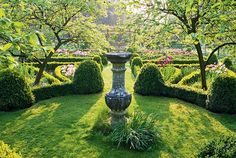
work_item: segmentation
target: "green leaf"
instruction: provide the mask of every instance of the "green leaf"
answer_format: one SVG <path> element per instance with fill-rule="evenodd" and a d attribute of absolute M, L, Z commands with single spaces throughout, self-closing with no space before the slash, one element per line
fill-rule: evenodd
<path fill-rule="evenodd" d="M 1 7 L 0 9 L 0 18 L 5 17 L 5 14 L 3 9 Z"/>
<path fill-rule="evenodd" d="M 6 44 L 2 47 L 0 48 L 2 51 L 6 51 L 11 48 L 12 44 L 13 43 L 8 43 Z"/>
<path fill-rule="evenodd" d="M 36 34 L 30 34 L 29 39 L 30 44 L 34 46 L 38 45 L 38 39 Z"/>

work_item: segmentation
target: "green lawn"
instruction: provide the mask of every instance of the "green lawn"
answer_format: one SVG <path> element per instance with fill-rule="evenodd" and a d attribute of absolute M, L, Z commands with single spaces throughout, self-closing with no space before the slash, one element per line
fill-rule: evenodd
<path fill-rule="evenodd" d="M 15 112 L 0 112 L 0 139 L 13 147 L 25 157 L 41 158 L 64 157 L 69 158 L 84 157 L 88 158 L 97 157 L 101 158 L 134 157 L 148 158 L 153 157 L 173 157 L 188 158 L 193 157 L 202 144 L 213 138 L 218 136 L 223 133 L 236 133 L 236 115 L 223 115 L 215 114 L 189 103 L 176 99 L 161 97 L 146 97 L 134 94 L 131 106 L 129 109 L 131 113 L 136 107 L 146 113 L 155 113 L 159 116 L 156 125 L 159 129 L 162 140 L 162 145 L 154 151 L 146 152 L 136 152 L 123 149 L 118 149 L 108 141 L 106 137 L 99 134 L 92 134 L 91 129 L 96 119 L 100 112 L 107 108 L 104 101 L 104 94 L 109 91 L 111 86 L 111 74 L 110 67 L 105 67 L 103 73 L 105 81 L 105 88 L 103 93 L 92 95 L 78 95 L 55 98 L 37 103 L 32 107 L 28 109 Z M 129 92 L 133 92 L 134 79 L 131 74 L 130 69 L 128 69 L 126 75 L 126 86 Z"/>

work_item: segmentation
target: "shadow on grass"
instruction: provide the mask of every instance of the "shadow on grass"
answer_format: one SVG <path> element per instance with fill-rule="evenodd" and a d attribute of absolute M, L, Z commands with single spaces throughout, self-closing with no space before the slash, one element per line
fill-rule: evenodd
<path fill-rule="evenodd" d="M 97 94 L 93 95 L 83 95 L 63 97 L 55 98 L 47 100 L 40 102 L 28 109 L 10 113 L 0 113 L 1 126 L 0 129 L 0 140 L 4 140 L 5 142 L 10 144 L 19 151 L 21 152 L 24 157 L 44 157 L 63 156 L 67 155 L 75 150 L 80 139 L 86 136 L 89 129 L 90 124 L 83 120 L 83 118 L 91 109 L 97 101 L 101 98 L 102 94 Z"/>
<path fill-rule="evenodd" d="M 137 94 L 133 94 L 134 98 L 137 103 L 139 109 L 146 113 L 153 113 L 157 114 L 157 126 L 160 132 L 161 137 L 165 145 L 162 146 L 161 150 L 164 152 L 169 153 L 168 155 L 179 157 L 185 157 L 189 154 L 191 155 L 196 154 L 202 145 L 204 143 L 213 138 L 222 134 L 226 134 L 233 133 L 236 125 L 235 116 L 229 115 L 224 115 L 221 117 L 220 115 L 214 114 L 202 108 L 197 106 L 177 99 L 171 98 L 152 96 L 142 96 Z"/>

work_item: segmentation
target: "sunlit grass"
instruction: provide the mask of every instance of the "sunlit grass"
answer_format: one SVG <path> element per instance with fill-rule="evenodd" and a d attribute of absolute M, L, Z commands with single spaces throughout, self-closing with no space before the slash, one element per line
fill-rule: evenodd
<path fill-rule="evenodd" d="M 78 95 L 55 98 L 37 103 L 31 108 L 15 112 L 6 113 L 0 111 L 0 139 L 14 147 L 17 151 L 22 153 L 23 157 L 45 158 L 58 157 L 89 157 L 112 158 L 121 157 L 139 157 L 143 158 L 154 157 L 184 157 L 188 158 L 194 156 L 201 146 L 205 142 L 224 133 L 236 133 L 236 115 L 223 115 L 215 114 L 194 105 L 177 99 L 161 97 L 143 96 L 133 94 L 133 99 L 129 109 L 130 114 L 137 108 L 148 114 L 153 113 L 157 114 L 157 120 L 156 125 L 159 129 L 162 140 L 162 145 L 156 150 L 148 152 L 136 152 L 125 149 L 117 149 L 116 146 L 111 144 L 107 138 L 98 133 L 90 132 L 100 112 L 107 108 L 104 99 L 105 93 L 109 91 L 111 87 L 112 74 L 111 76 L 110 66 L 104 68 L 103 75 L 105 82 L 105 87 L 103 92 L 99 94 L 89 95 Z M 129 92 L 133 93 L 133 89 L 134 80 L 128 68 L 126 75 L 126 86 Z"/>

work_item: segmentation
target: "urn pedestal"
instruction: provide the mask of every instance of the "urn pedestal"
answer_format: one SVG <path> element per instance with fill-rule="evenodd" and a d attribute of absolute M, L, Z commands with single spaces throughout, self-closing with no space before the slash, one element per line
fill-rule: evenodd
<path fill-rule="evenodd" d="M 128 52 L 121 52 L 119 53 L 107 53 L 106 55 L 108 59 L 112 64 L 112 69 L 111 69 L 113 73 L 112 84 L 112 88 L 110 92 L 106 94 L 105 99 L 107 105 L 111 110 L 111 124 L 113 125 L 117 123 L 122 123 L 126 122 L 126 117 L 125 117 L 127 112 L 126 110 L 130 104 L 131 102 L 132 96 L 126 91 L 125 86 L 125 73 L 126 69 L 125 64 L 130 58 L 132 54 Z"/>

